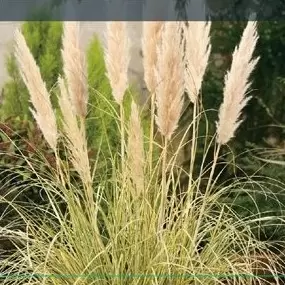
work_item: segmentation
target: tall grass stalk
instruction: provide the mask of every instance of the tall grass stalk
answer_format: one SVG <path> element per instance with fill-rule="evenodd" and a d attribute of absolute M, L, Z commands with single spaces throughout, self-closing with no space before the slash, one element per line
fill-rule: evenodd
<path fill-rule="evenodd" d="M 145 188 L 144 177 L 144 168 L 145 160 L 144 155 L 145 157 L 144 150 L 144 140 L 139 111 L 137 106 L 133 101 L 131 107 L 131 112 L 129 128 L 128 137 L 128 146 L 127 150 L 128 158 L 128 163 L 130 170 L 131 177 L 135 185 L 136 191 L 136 198 L 143 194 Z"/>
<path fill-rule="evenodd" d="M 124 167 L 125 159 L 125 119 L 123 103 L 124 96 L 126 91 L 128 87 L 128 70 L 130 59 L 130 53 L 129 55 L 130 45 L 128 35 L 127 26 L 127 22 L 107 22 L 107 32 L 106 36 L 107 40 L 107 44 L 105 53 L 107 73 L 113 91 L 113 95 L 115 100 L 119 105 L 120 109 L 121 135 L 121 148 L 122 168 Z M 124 173 L 123 169 L 121 173 Z"/>
<path fill-rule="evenodd" d="M 186 64 L 185 73 L 185 89 L 187 93 L 191 103 L 193 103 L 192 137 L 191 140 L 191 151 L 190 168 L 189 189 L 191 189 L 192 179 L 193 179 L 192 174 L 194 170 L 195 159 L 197 150 L 197 128 L 199 124 L 197 116 L 199 116 L 199 94 L 201 89 L 203 78 L 205 73 L 209 58 L 211 49 L 210 39 L 210 35 L 211 23 L 203 22 L 186 22 L 183 27 L 183 31 L 186 43 L 185 44 L 185 66 Z"/>
<path fill-rule="evenodd" d="M 149 146 L 149 162 L 150 172 L 152 171 L 153 159 L 153 143 L 154 135 L 155 113 L 155 93 L 157 85 L 155 71 L 157 65 L 157 61 L 159 49 L 159 45 L 161 44 L 161 35 L 163 27 L 163 23 L 158 21 L 156 22 L 143 22 L 143 28 L 142 45 L 143 57 L 144 75 L 144 79 L 147 87 L 150 93 L 150 123 Z"/>
<path fill-rule="evenodd" d="M 167 178 L 166 174 L 167 170 L 167 159 L 168 145 L 171 138 L 178 125 L 183 106 L 184 84 L 183 75 L 182 46 L 180 37 L 181 33 L 181 24 L 178 22 L 166 22 L 162 34 L 161 46 L 158 50 L 157 67 L 156 75 L 157 79 L 156 98 L 157 111 L 156 120 L 159 131 L 163 137 L 164 141 L 162 153 L 162 176 L 160 214 L 158 221 L 158 227 L 162 229 L 164 222 L 164 214 L 167 196 Z"/>

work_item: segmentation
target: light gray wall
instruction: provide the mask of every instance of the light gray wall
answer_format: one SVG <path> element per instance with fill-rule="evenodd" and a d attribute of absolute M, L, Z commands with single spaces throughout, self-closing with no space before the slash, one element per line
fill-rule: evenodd
<path fill-rule="evenodd" d="M 19 22 L 0 22 L 0 86 L 1 90 L 4 83 L 7 79 L 7 74 L 5 66 L 5 60 L 6 56 L 9 52 L 11 49 L 12 44 L 13 34 L 15 30 L 20 24 Z"/>

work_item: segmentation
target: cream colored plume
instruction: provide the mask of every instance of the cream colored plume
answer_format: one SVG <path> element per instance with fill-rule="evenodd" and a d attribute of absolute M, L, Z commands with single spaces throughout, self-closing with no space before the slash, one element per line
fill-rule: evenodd
<path fill-rule="evenodd" d="M 128 163 L 130 171 L 130 175 L 136 187 L 137 192 L 138 196 L 143 191 L 144 187 L 144 152 L 143 135 L 143 131 L 141 125 L 138 108 L 136 104 L 132 101 L 131 110 L 130 123 L 129 127 L 128 148 Z"/>
<path fill-rule="evenodd" d="M 250 97 L 245 97 L 250 85 L 249 78 L 258 61 L 259 58 L 253 59 L 253 53 L 255 49 L 258 38 L 256 23 L 251 21 L 247 25 L 243 33 L 239 46 L 235 48 L 231 68 L 225 77 L 224 98 L 219 111 L 219 120 L 217 124 L 217 142 L 222 145 L 228 143 L 230 139 L 234 137 L 235 132 L 241 123 L 240 116 L 243 109 L 249 101 Z"/>
<path fill-rule="evenodd" d="M 122 104 L 124 95 L 128 87 L 128 70 L 130 59 L 130 47 L 126 22 L 107 22 L 107 33 L 106 38 L 107 44 L 105 52 L 105 57 L 107 73 L 112 89 L 114 99 L 115 99 L 118 104 Z"/>
<path fill-rule="evenodd" d="M 59 103 L 63 117 L 63 127 L 67 140 L 67 145 L 71 155 L 71 160 L 74 167 L 80 176 L 83 182 L 90 185 L 91 181 L 89 160 L 88 155 L 87 144 L 86 140 L 85 135 L 84 125 L 80 127 L 77 118 L 74 113 L 72 109 L 72 105 L 64 80 L 60 77 L 58 81 L 60 89 L 61 94 L 59 98 Z"/>
<path fill-rule="evenodd" d="M 37 65 L 33 56 L 28 47 L 24 37 L 19 29 L 15 34 L 15 39 L 16 47 L 15 54 L 18 64 L 21 75 L 30 95 L 30 100 L 34 108 L 31 111 L 44 137 L 52 149 L 56 152 L 57 136 L 57 131 L 56 118 L 52 106 L 50 99 L 50 95 L 47 90 L 45 82 L 42 79 L 39 67 Z"/>
<path fill-rule="evenodd" d="M 157 48 L 161 41 L 161 34 L 163 26 L 163 22 L 155 21 L 144 21 L 143 24 L 143 30 L 142 45 L 143 57 L 144 75 L 144 79 L 148 89 L 152 94 L 155 90 L 156 86 L 155 69 L 157 62 Z"/>
<path fill-rule="evenodd" d="M 80 22 L 69 22 L 65 21 L 64 23 L 62 56 L 63 60 L 63 67 L 66 80 L 67 81 L 68 91 L 72 105 L 72 107 L 76 115 L 81 117 L 85 117 L 87 113 L 88 93 L 87 74 L 85 57 L 84 53 L 81 49 L 80 44 Z"/>
<path fill-rule="evenodd" d="M 181 30 L 180 22 L 166 22 L 162 35 L 162 43 L 158 51 L 158 56 L 156 76 L 157 83 L 156 94 L 156 104 L 157 108 L 156 123 L 161 134 L 169 140 L 178 126 L 178 123 L 180 118 L 183 105 L 184 85 L 184 67 L 182 57 Z"/>
<path fill-rule="evenodd" d="M 185 88 L 192 103 L 196 103 L 201 87 L 203 79 L 209 59 L 210 53 L 211 52 L 210 35 L 211 23 L 205 22 L 193 21 L 183 25 L 184 29 L 183 30 L 186 44 L 185 57 L 186 68 L 185 69 Z"/>

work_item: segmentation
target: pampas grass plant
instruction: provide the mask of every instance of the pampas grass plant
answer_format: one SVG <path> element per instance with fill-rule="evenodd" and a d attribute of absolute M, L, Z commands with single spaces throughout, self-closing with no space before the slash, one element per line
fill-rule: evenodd
<path fill-rule="evenodd" d="M 228 185 L 217 185 L 217 178 L 214 174 L 218 163 L 219 151 L 233 136 L 238 126 L 239 115 L 248 100 L 245 96 L 249 85 L 249 76 L 257 61 L 251 58 L 257 40 L 256 23 L 248 23 L 239 46 L 234 52 L 232 67 L 226 78 L 223 104 L 219 112 L 219 121 L 217 125 L 217 133 L 210 141 L 216 148 L 211 165 L 205 165 L 205 159 L 200 166 L 200 174 L 197 178 L 191 173 L 186 173 L 191 181 L 182 198 L 170 192 L 170 185 L 179 189 L 179 176 L 174 174 L 176 152 L 173 157 L 167 158 L 169 144 L 175 135 L 183 108 L 185 80 L 190 100 L 196 105 L 209 54 L 209 24 L 191 23 L 185 28 L 186 42 L 181 40 L 182 24 L 177 22 L 161 22 L 161 37 L 156 44 L 152 42 L 149 52 L 156 56 L 155 71 L 155 85 L 148 83 L 155 100 L 155 112 L 150 113 L 152 122 L 156 123 L 163 140 L 162 146 L 150 136 L 143 133 L 140 120 L 140 108 L 133 102 L 130 118 L 126 118 L 122 108 L 122 100 L 127 87 L 128 48 L 125 23 L 108 23 L 106 60 L 108 73 L 114 97 L 122 109 L 119 116 L 122 139 L 121 155 L 110 155 L 113 174 L 111 179 L 96 173 L 96 162 L 93 171 L 89 164 L 83 114 L 87 95 L 81 90 L 87 90 L 85 85 L 75 91 L 76 84 L 83 84 L 82 69 L 78 69 L 80 56 L 71 57 L 71 53 L 79 55 L 80 51 L 76 49 L 77 24 L 64 23 L 65 37 L 63 50 L 65 77 L 59 79 L 61 117 L 63 124 L 58 127 L 52 125 L 53 137 L 49 137 L 51 127 L 37 118 L 42 115 L 49 122 L 53 122 L 54 115 L 39 73 L 19 31 L 17 35 L 20 54 L 18 58 L 26 84 L 30 91 L 31 101 L 38 115 L 34 117 L 54 152 L 57 167 L 47 176 L 38 175 L 35 182 L 42 186 L 49 198 L 49 208 L 37 206 L 37 216 L 32 215 L 29 208 L 15 206 L 22 219 L 25 230 L 14 232 L 8 224 L 2 232 L 21 241 L 17 252 L 0 264 L 4 277 L 2 284 L 178 284 L 263 284 L 264 278 L 254 275 L 262 269 L 272 275 L 277 274 L 278 256 L 269 251 L 267 243 L 258 241 L 251 232 L 251 221 L 259 218 L 242 219 L 221 198 L 234 190 L 239 191 L 250 187 L 263 187 L 253 177 L 237 180 Z M 63 141 L 70 160 L 81 179 L 80 184 L 74 184 L 70 178 L 70 169 L 58 155 L 59 147 L 54 138 Z M 147 142 L 160 146 L 161 158 L 152 166 L 146 165 L 154 162 L 149 157 Z M 189 124 L 189 129 L 199 127 L 197 116 L 204 115 L 200 111 Z M 67 206 L 63 211 L 58 203 L 58 196 Z M 198 47 L 188 47 L 196 44 L 198 37 L 204 38 Z M 34 88 L 41 88 L 45 91 L 39 97 Z M 206 186 L 202 182 L 205 173 L 209 174 Z M 183 57 L 183 43 L 187 44 L 185 52 L 191 54 Z M 193 140 L 199 139 L 195 128 Z M 69 51 L 68 40 L 74 43 Z M 120 46 L 115 45 L 115 39 L 120 40 Z M 36 166 L 25 171 L 36 171 Z M 264 259 L 256 259 L 261 254 Z M 210 145 L 205 148 L 206 155 Z M 277 285 L 279 280 L 275 277 Z"/>

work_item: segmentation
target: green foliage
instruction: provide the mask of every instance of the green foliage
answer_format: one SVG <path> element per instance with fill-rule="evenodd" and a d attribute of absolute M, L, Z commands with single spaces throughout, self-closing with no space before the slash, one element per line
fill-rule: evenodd
<path fill-rule="evenodd" d="M 12 55 L 7 58 L 6 64 L 8 73 L 9 73 L 10 79 L 4 86 L 2 91 L 3 93 L 3 101 L 1 105 L 0 112 L 1 122 L 11 117 L 31 117 L 29 110 L 29 95 L 25 85 L 20 75 L 14 55 Z"/>
<path fill-rule="evenodd" d="M 62 73 L 61 46 L 62 26 L 62 22 L 52 22 L 47 21 L 47 22 L 25 22 L 22 29 L 28 45 L 38 64 L 40 68 L 42 76 L 47 85 L 49 91 L 53 86 L 57 80 L 58 74 Z"/>
<path fill-rule="evenodd" d="M 98 148 L 101 144 L 101 151 L 104 156 L 107 157 L 117 149 L 120 143 L 119 120 L 118 121 L 119 113 L 119 105 L 113 100 L 112 90 L 106 73 L 106 69 L 104 57 L 104 51 L 100 41 L 95 35 L 88 47 L 87 52 L 89 94 L 89 102 L 87 124 L 88 143 L 92 147 Z M 129 89 L 126 93 L 123 104 L 124 106 L 124 110 L 127 116 L 130 112 L 130 106 L 133 93 Z"/>
<path fill-rule="evenodd" d="M 89 145 L 99 145 L 102 138 L 104 138 L 102 145 L 106 152 L 109 145 L 112 149 L 117 146 L 117 142 L 116 137 L 117 137 L 116 116 L 116 106 L 113 100 L 111 87 L 108 79 L 106 75 L 106 69 L 104 59 L 104 52 L 98 38 L 94 37 L 89 46 L 87 52 L 89 95 L 89 105 L 88 110 L 87 131 Z M 101 133 L 101 137 L 97 135 Z"/>

